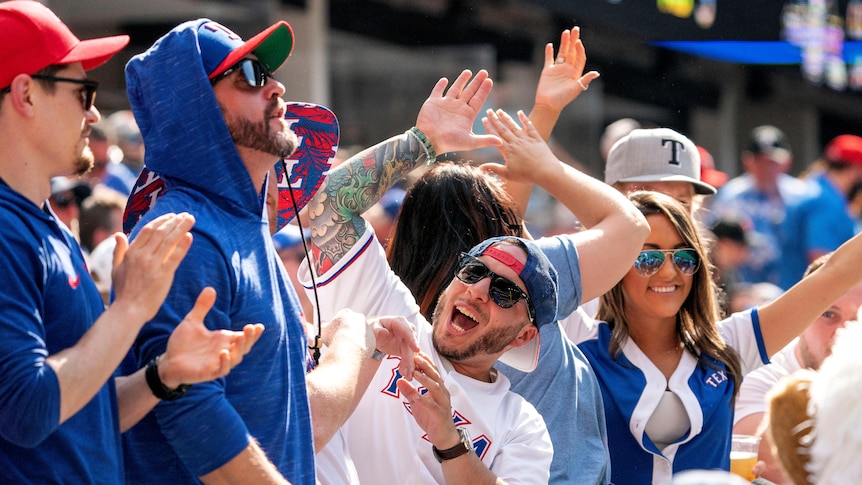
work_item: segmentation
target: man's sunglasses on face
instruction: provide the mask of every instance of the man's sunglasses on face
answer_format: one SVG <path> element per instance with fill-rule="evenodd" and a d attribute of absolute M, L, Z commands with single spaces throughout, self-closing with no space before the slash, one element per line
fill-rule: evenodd
<path fill-rule="evenodd" d="M 80 93 L 82 106 L 85 112 L 91 109 L 94 103 L 99 83 L 96 81 L 88 79 L 79 79 L 37 74 L 32 74 L 31 78 L 52 82 L 61 82 L 79 84 L 83 87 Z M 0 90 L 0 93 L 11 92 L 11 86 L 10 86 Z"/>
<path fill-rule="evenodd" d="M 233 72 L 238 71 L 249 86 L 258 88 L 266 86 L 268 79 L 273 76 L 266 67 L 259 61 L 255 59 L 242 59 L 211 80 L 211 84 L 214 85 L 219 81 L 232 74 Z"/>
<path fill-rule="evenodd" d="M 510 308 L 522 299 L 526 301 L 531 322 L 535 322 L 535 312 L 528 295 L 510 280 L 493 272 L 479 259 L 466 253 L 461 253 L 459 262 L 454 275 L 461 281 L 470 285 L 477 283 L 486 277 L 490 277 L 489 295 L 494 302 L 502 308 Z"/>

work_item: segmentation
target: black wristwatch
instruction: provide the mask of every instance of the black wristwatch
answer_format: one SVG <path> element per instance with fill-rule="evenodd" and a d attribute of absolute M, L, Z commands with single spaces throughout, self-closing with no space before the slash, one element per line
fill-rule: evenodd
<path fill-rule="evenodd" d="M 462 427 L 458 427 L 457 430 L 461 439 L 460 443 L 450 448 L 441 451 L 432 445 L 432 449 L 434 456 L 439 463 L 441 463 L 445 460 L 450 460 L 469 453 L 473 450 L 472 445 L 472 441 L 467 430 Z"/>
<path fill-rule="evenodd" d="M 145 374 L 147 383 L 153 394 L 158 398 L 165 401 L 170 401 L 178 399 L 184 396 L 192 385 L 182 384 L 175 389 L 168 389 L 161 380 L 158 373 L 158 361 L 160 356 L 153 359 L 147 364 Z"/>

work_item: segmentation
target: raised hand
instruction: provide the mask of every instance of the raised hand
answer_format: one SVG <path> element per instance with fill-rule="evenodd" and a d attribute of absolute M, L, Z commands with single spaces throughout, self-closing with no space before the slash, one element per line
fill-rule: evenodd
<path fill-rule="evenodd" d="M 505 161 L 505 165 L 490 163 L 482 165 L 482 169 L 498 175 L 506 179 L 518 182 L 533 183 L 538 182 L 539 175 L 546 170 L 556 170 L 561 162 L 554 156 L 547 144 L 535 128 L 530 120 L 522 111 L 517 112 L 521 125 L 503 110 L 487 110 L 487 116 L 482 120 L 486 131 L 499 137 L 504 142 L 498 148 Z"/>
<path fill-rule="evenodd" d="M 489 135 L 477 135 L 472 132 L 473 123 L 481 110 L 491 91 L 493 84 L 486 70 L 480 70 L 471 81 L 472 71 L 464 70 L 446 91 L 448 80 L 442 77 L 434 87 L 429 97 L 423 104 L 417 118 L 416 127 L 426 134 L 437 154 L 456 151 L 465 151 L 499 145 L 500 141 L 497 137 Z"/>
<path fill-rule="evenodd" d="M 386 354 L 400 357 L 399 372 L 407 379 L 413 378 L 415 366 L 414 357 L 420 350 L 414 326 L 403 317 L 381 317 L 371 320 L 371 324 L 375 337 L 376 349 Z"/>
<path fill-rule="evenodd" d="M 122 305 L 125 312 L 136 315 L 141 324 L 154 316 L 164 300 L 172 284 L 175 272 L 191 245 L 193 237 L 189 232 L 195 221 L 194 217 L 186 212 L 181 214 L 166 214 L 155 219 L 142 228 L 136 239 L 130 245 L 124 235 L 118 232 L 115 236 L 117 243 L 114 253 L 112 276 L 115 297 L 113 305 Z"/>
<path fill-rule="evenodd" d="M 553 44 L 549 43 L 545 46 L 545 61 L 536 92 L 535 105 L 540 108 L 546 108 L 552 111 L 559 112 L 588 88 L 591 82 L 600 76 L 596 71 L 583 72 L 586 64 L 586 55 L 584 46 L 580 38 L 580 27 L 575 27 L 571 30 L 564 30 L 561 35 L 559 52 L 555 58 Z"/>
<path fill-rule="evenodd" d="M 175 388 L 182 384 L 191 384 L 212 380 L 228 374 L 232 368 L 239 364 L 257 341 L 265 329 L 262 324 L 248 324 L 243 327 L 243 331 L 209 330 L 204 324 L 204 319 L 216 300 L 216 291 L 208 286 L 199 295 L 194 306 L 175 329 L 169 338 L 165 352 L 158 362 L 161 379 L 168 388 Z"/>
<path fill-rule="evenodd" d="M 450 395 L 436 367 L 427 355 L 420 352 L 414 357 L 415 369 L 413 376 L 418 385 L 416 388 L 408 379 L 399 379 L 396 384 L 399 390 L 411 406 L 411 412 L 417 424 L 427 433 L 429 441 L 436 445 L 457 439 L 457 432 L 454 425 L 451 406 Z M 426 389 L 425 393 L 420 393 L 420 387 Z"/>

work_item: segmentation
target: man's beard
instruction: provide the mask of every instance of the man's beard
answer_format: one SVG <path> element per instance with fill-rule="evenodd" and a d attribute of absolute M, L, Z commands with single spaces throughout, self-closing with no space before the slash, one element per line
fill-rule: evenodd
<path fill-rule="evenodd" d="M 79 176 L 84 175 L 91 171 L 94 165 L 94 156 L 89 146 L 84 148 L 81 154 L 77 159 L 75 163 L 75 168 L 74 175 Z"/>
<path fill-rule="evenodd" d="M 231 136 L 236 145 L 256 150 L 283 158 L 290 156 L 297 148 L 298 140 L 294 132 L 288 129 L 276 132 L 270 129 L 268 116 L 258 123 L 256 123 L 248 119 L 232 116 L 223 109 L 222 111 Z M 273 111 L 268 109 L 267 113 Z"/>
<path fill-rule="evenodd" d="M 481 353 L 486 354 L 495 354 L 499 353 L 515 340 L 523 326 L 519 327 L 510 327 L 496 331 L 487 333 L 471 344 L 467 347 L 462 349 L 454 348 L 443 348 L 442 343 L 438 341 L 436 328 L 439 323 L 438 321 L 442 313 L 444 297 L 442 293 L 432 315 L 432 342 L 436 351 L 448 360 L 454 362 L 462 361 L 473 357 Z"/>

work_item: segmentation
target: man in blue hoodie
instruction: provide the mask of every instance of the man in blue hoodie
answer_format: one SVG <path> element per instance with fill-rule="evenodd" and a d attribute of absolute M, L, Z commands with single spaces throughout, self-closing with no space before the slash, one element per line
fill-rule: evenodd
<path fill-rule="evenodd" d="M 86 267 L 80 247 L 46 201 L 51 191 L 51 177 L 86 173 L 94 161 L 88 145 L 89 127 L 100 119 L 94 103 L 98 82 L 88 79 L 86 71 L 104 63 L 128 43 L 127 35 L 81 41 L 48 8 L 35 1 L 0 2 L 0 147 L 0 265 L 3 269 L 3 284 L 0 290 L 0 483 L 121 483 L 124 475 L 119 432 L 131 425 L 163 398 L 180 397 L 189 384 L 222 376 L 247 352 L 262 329 L 258 324 L 239 332 L 208 332 L 201 323 L 216 294 L 209 288 L 172 316 L 177 330 L 147 369 L 139 368 L 131 376 L 114 379 L 113 374 L 143 324 L 153 316 L 170 287 L 175 269 L 193 241 L 188 232 L 195 220 L 188 214 L 165 214 L 141 229 L 140 237 L 131 245 L 119 234 L 114 257 L 115 302 L 107 309 Z"/>
<path fill-rule="evenodd" d="M 315 483 L 314 456 L 345 421 L 379 367 L 384 354 L 401 355 L 401 375 L 412 377 L 417 341 L 413 334 L 397 333 L 408 325 L 403 317 L 372 320 L 370 344 L 333 337 L 333 345 L 345 341 L 344 350 L 331 346 L 315 369 L 306 376 L 307 342 L 295 293 L 273 246 L 265 205 L 267 175 L 274 164 L 294 151 L 297 141 L 284 117 L 284 86 L 271 75 L 289 56 L 294 38 L 287 22 L 276 23 L 246 42 L 223 26 L 204 18 L 179 25 L 126 65 L 127 95 L 146 144 L 145 167 L 163 178 L 166 189 L 131 231 L 134 240 L 141 225 L 168 212 L 187 211 L 195 215 L 194 244 L 177 271 L 173 287 L 156 317 L 145 325 L 133 349 L 139 364 L 160 353 L 174 324 L 175 309 L 188 302 L 206 281 L 219 291 L 219 298 L 205 320 L 209 328 L 233 329 L 249 322 L 263 322 L 267 326 L 254 351 L 227 377 L 193 387 L 182 401 L 162 403 L 124 437 L 128 481 L 135 483 L 191 483 L 202 482 L 247 483 Z M 439 84 L 422 108 L 447 132 L 458 131 L 449 148 L 466 151 L 495 143 L 496 137 L 461 135 L 466 115 L 480 109 L 491 90 L 481 80 L 459 88 L 471 96 L 450 96 L 445 104 L 434 94 L 446 84 Z M 363 315 L 341 312 L 333 320 L 343 327 L 362 330 L 367 326 Z M 409 139 L 410 149 L 416 153 L 431 146 L 417 137 Z"/>
<path fill-rule="evenodd" d="M 185 210 L 195 216 L 194 243 L 177 271 L 173 285 L 159 313 L 144 326 L 132 351 L 139 366 L 160 353 L 176 324 L 175 314 L 201 291 L 204 282 L 217 288 L 219 297 L 205 322 L 209 328 L 233 330 L 252 322 L 263 322 L 266 328 L 255 349 L 230 376 L 194 386 L 182 400 L 162 403 L 124 436 L 127 480 L 133 483 L 191 483 L 215 481 L 227 483 L 284 483 L 315 484 L 314 453 L 337 431 L 379 366 L 383 353 L 406 356 L 403 371 L 412 375 L 413 354 L 419 347 L 406 319 L 367 319 L 348 310 L 337 315 L 324 331 L 323 342 L 329 347 L 314 370 L 307 375 L 307 343 L 297 296 L 273 245 L 265 204 L 268 173 L 278 161 L 292 154 L 298 141 L 285 117 L 284 85 L 271 77 L 292 52 L 293 34 L 287 22 L 276 23 L 246 42 L 222 25 L 204 18 L 178 25 L 145 52 L 133 58 L 126 67 L 127 93 L 146 146 L 145 166 L 164 180 L 166 189 L 130 232 L 133 240 L 143 236 L 139 228 L 164 214 Z M 139 189 L 149 182 L 139 180 Z"/>
<path fill-rule="evenodd" d="M 305 384 L 307 341 L 296 310 L 296 297 L 276 256 L 263 209 L 267 173 L 279 158 L 290 154 L 298 142 L 283 117 L 283 85 L 269 77 L 291 53 L 293 36 L 287 23 L 281 21 L 247 42 L 223 26 L 203 18 L 177 26 L 144 53 L 132 58 L 126 67 L 127 93 L 146 146 L 145 166 L 163 177 L 168 190 L 137 224 L 130 237 L 135 241 L 143 224 L 166 213 L 188 211 L 195 215 L 195 242 L 177 272 L 172 289 L 157 316 L 145 325 L 133 349 L 139 364 L 159 354 L 175 324 L 174 314 L 201 290 L 205 282 L 215 287 L 220 296 L 205 322 L 210 328 L 235 329 L 253 321 L 267 326 L 255 350 L 233 376 L 193 387 L 184 399 L 159 406 L 126 435 L 127 478 L 133 482 L 174 483 L 195 482 L 197 478 L 228 478 L 242 475 L 247 483 L 275 483 L 283 476 L 293 483 L 314 484 L 313 449 L 309 408 Z"/>

